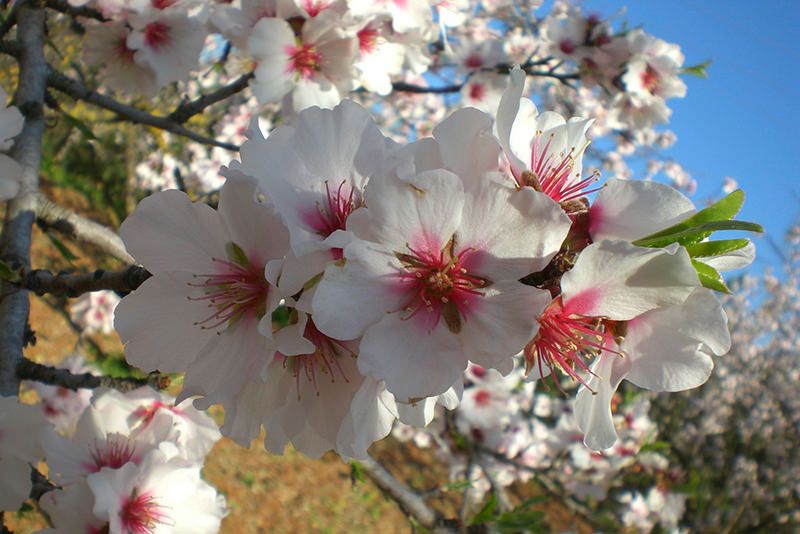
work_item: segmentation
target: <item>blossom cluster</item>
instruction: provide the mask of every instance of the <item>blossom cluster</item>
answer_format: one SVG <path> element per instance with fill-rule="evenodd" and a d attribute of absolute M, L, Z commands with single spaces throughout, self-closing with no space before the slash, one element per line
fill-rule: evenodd
<path fill-rule="evenodd" d="M 450 483 L 469 483 L 465 494 L 468 505 L 475 510 L 489 491 L 501 491 L 517 482 L 526 482 L 537 477 L 549 477 L 564 490 L 563 498 L 604 502 L 612 490 L 622 507 L 613 503 L 623 524 L 648 533 L 657 522 L 668 530 L 674 530 L 682 514 L 685 496 L 670 490 L 676 476 L 666 457 L 646 449 L 657 437 L 656 423 L 648 417 L 649 401 L 643 394 L 625 402 L 615 399 L 618 409 L 613 422 L 621 438 L 614 446 L 602 451 L 591 451 L 585 447 L 570 402 L 553 391 L 543 391 L 525 379 L 522 365 L 506 376 L 473 364 L 465 372 L 465 386 L 462 403 L 453 411 L 450 425 L 445 423 L 446 415 L 441 413 L 427 428 L 419 429 L 398 423 L 393 430 L 393 436 L 403 442 L 411 441 L 418 447 L 432 449 L 437 459 L 449 467 Z M 620 492 L 617 486 L 622 473 L 635 471 L 655 484 L 648 490 L 646 499 L 640 492 Z"/>
<path fill-rule="evenodd" d="M 749 240 L 708 241 L 708 228 L 758 229 L 732 220 L 742 203 L 741 191 L 699 213 L 688 198 L 666 185 L 613 179 L 598 189 L 596 174 L 583 175 L 583 159 L 591 120 L 537 111 L 532 101 L 522 97 L 525 73 L 515 68 L 495 118 L 472 107 L 458 111 L 433 128 L 432 137 L 401 145 L 383 136 L 366 110 L 347 100 L 330 110 L 311 108 L 300 113 L 293 125 L 279 126 L 266 137 L 254 127 L 237 160 L 221 171 L 226 178 L 216 210 L 177 191 L 163 191 L 146 198 L 120 228 L 129 252 L 154 275 L 119 304 L 114 324 L 126 344 L 127 361 L 143 370 L 186 373 L 181 399 L 196 396 L 198 408 L 221 402 L 227 414 L 223 432 L 246 445 L 265 427 L 267 450 L 281 452 L 288 443 L 313 457 L 333 448 L 344 457 L 363 457 L 371 443 L 387 435 L 396 419 L 417 426 L 429 423 L 437 402 L 451 409 L 460 401 L 467 362 L 508 374 L 517 355 L 525 358 L 529 379 L 565 375 L 581 383 L 575 406 L 576 423 L 590 448 L 607 449 L 618 441 L 611 410 L 612 395 L 623 379 L 650 390 L 679 391 L 705 383 L 713 367 L 711 356 L 725 354 L 730 344 L 725 315 L 711 289 L 726 290 L 718 272 L 749 264 L 755 251 Z"/>
<path fill-rule="evenodd" d="M 208 416 L 196 410 L 189 404 L 176 405 L 173 398 L 144 387 L 127 393 L 102 388 L 94 390 L 90 401 L 73 425 L 63 424 L 57 427 L 61 434 L 55 433 L 35 406 L 19 404 L 16 398 L 0 398 L 0 473 L 5 484 L 0 489 L 0 510 L 16 510 L 30 492 L 30 469 L 42 458 L 46 459 L 49 479 L 57 485 L 41 497 L 39 503 L 50 519 L 54 532 L 153 532 L 162 530 L 204 533 L 216 533 L 226 512 L 225 499 L 200 477 L 200 471 L 205 457 L 220 436 L 216 423 Z"/>

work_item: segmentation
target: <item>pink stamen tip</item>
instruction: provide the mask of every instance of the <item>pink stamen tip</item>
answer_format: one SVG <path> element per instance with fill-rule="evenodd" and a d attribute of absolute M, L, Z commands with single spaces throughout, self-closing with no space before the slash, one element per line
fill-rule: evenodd
<path fill-rule="evenodd" d="M 120 522 L 124 532 L 128 534 L 153 534 L 159 524 L 166 524 L 169 519 L 164 511 L 164 507 L 157 503 L 153 495 L 148 492 L 139 494 L 135 489 L 128 498 L 127 496 L 122 504 L 122 507 L 119 513 Z"/>

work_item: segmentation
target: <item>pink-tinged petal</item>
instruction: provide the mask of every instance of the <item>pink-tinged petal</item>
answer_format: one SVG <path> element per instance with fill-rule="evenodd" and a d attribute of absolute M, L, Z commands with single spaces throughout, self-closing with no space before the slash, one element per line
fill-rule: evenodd
<path fill-rule="evenodd" d="M 393 253 L 376 244 L 363 241 L 354 241 L 344 251 L 346 262 L 345 266 L 330 265 L 315 291 L 312 303 L 314 320 L 320 331 L 335 339 L 349 340 L 359 338 L 370 325 L 379 321 L 388 311 L 400 309 L 407 296 L 393 288 L 394 274 L 401 268 L 399 262 Z"/>
<path fill-rule="evenodd" d="M 461 227 L 457 233 L 459 249 L 472 248 L 476 250 L 470 254 L 470 268 L 493 279 L 518 279 L 543 269 L 558 251 L 570 227 L 570 220 L 561 207 L 545 195 L 527 187 L 518 191 L 492 180 L 487 180 L 474 195 L 467 196 Z"/>
<path fill-rule="evenodd" d="M 441 394 L 451 388 L 467 366 L 467 358 L 456 337 L 452 335 L 443 323 L 429 332 L 421 331 L 418 324 L 414 321 L 404 320 L 402 313 L 390 313 L 367 330 L 361 342 L 358 363 L 359 370 L 364 374 L 385 382 L 387 388 L 399 402 L 409 402 L 414 399 L 420 399 Z"/>
<path fill-rule="evenodd" d="M 433 135 L 439 145 L 444 166 L 460 177 L 463 181 L 465 190 L 471 191 L 480 186 L 485 177 L 486 173 L 498 171 L 498 158 L 501 151 L 497 141 L 492 134 L 492 119 L 488 114 L 473 108 L 464 108 L 455 112 L 434 128 Z"/>
<path fill-rule="evenodd" d="M 188 284 L 197 282 L 191 275 L 184 273 L 161 273 L 150 278 L 135 291 L 124 298 L 116 308 L 114 324 L 125 346 L 126 359 L 130 364 L 146 371 L 184 372 L 195 359 L 198 352 L 215 336 L 215 330 L 204 330 L 194 323 L 207 319 L 210 311 L 202 301 L 192 301 L 187 298 L 192 293 Z"/>
<path fill-rule="evenodd" d="M 251 265 L 265 264 L 270 260 L 283 257 L 288 250 L 288 231 L 272 206 L 258 199 L 259 193 L 255 179 L 242 175 L 238 177 L 229 177 L 220 192 L 218 211 L 233 242 L 243 249 Z"/>
<path fill-rule="evenodd" d="M 585 316 L 604 317 L 615 320 L 628 320 L 656 308 L 681 304 L 699 284 L 697 274 L 685 249 L 677 246 L 664 249 L 652 249 L 637 247 L 623 241 L 602 241 L 593 244 L 582 251 L 573 269 L 566 273 L 561 280 L 564 308 L 567 312 Z"/>
<path fill-rule="evenodd" d="M 695 213 L 695 207 L 691 201 L 677 190 L 669 186 L 651 181 L 611 179 L 607 181 L 605 186 L 598 194 L 590 209 L 590 234 L 593 240 L 616 239 L 631 241 L 644 237 L 668 227 L 689 217 Z"/>
<path fill-rule="evenodd" d="M 651 311 L 629 322 L 622 349 L 631 361 L 631 369 L 626 378 L 640 387 L 657 391 L 680 391 L 700 386 L 707 381 L 713 369 L 713 361 L 708 352 L 721 356 L 729 350 L 731 341 L 727 326 L 727 318 L 723 309 L 711 291 L 706 289 L 698 289 L 682 305 Z"/>
<path fill-rule="evenodd" d="M 524 154 L 527 148 L 528 160 L 521 160 L 512 148 L 512 130 L 520 114 L 519 124 L 529 124 L 532 129 L 530 133 L 535 133 L 536 111 L 535 106 L 520 113 L 520 106 L 526 78 L 525 74 L 518 66 L 511 71 L 507 88 L 503 94 L 498 108 L 496 122 L 496 129 L 501 146 L 515 173 L 520 173 L 530 167 L 530 144 L 531 136 L 517 134 L 516 139 L 527 137 L 527 142 L 515 143 L 515 145 L 521 144 L 522 146 L 517 148 L 517 152 Z"/>
<path fill-rule="evenodd" d="M 465 197 L 462 181 L 454 174 L 445 170 L 434 170 L 421 173 L 406 181 L 390 176 L 380 179 L 373 179 L 366 191 L 366 205 L 379 240 L 398 252 L 408 252 L 406 245 L 419 249 L 430 249 L 437 251 L 444 247 L 460 226 Z"/>
<path fill-rule="evenodd" d="M 495 368 L 505 366 L 517 355 L 534 336 L 538 327 L 536 319 L 551 300 L 549 291 L 527 286 L 516 281 L 502 281 L 495 284 L 487 290 L 474 311 L 465 320 L 461 331 L 457 336 L 470 360 L 486 368 Z"/>
<path fill-rule="evenodd" d="M 154 274 L 165 271 L 182 271 L 194 273 L 211 273 L 217 271 L 211 258 L 226 258 L 225 245 L 230 239 L 218 214 L 214 209 L 203 203 L 193 203 L 185 193 L 173 189 L 154 194 L 142 200 L 134 212 L 121 225 L 120 234 L 130 254 Z"/>
<path fill-rule="evenodd" d="M 264 17 L 254 27 L 248 42 L 248 51 L 258 60 L 258 64 L 254 71 L 255 77 L 250 83 L 250 87 L 260 104 L 279 101 L 284 95 L 290 92 L 293 86 L 293 73 L 290 67 L 289 58 L 287 51 L 295 46 L 295 38 L 290 26 L 284 19 Z"/>
<path fill-rule="evenodd" d="M 618 387 L 629 365 L 624 359 L 613 353 L 603 352 L 592 367 L 593 374 L 587 382 L 588 387 L 582 385 L 577 393 L 574 408 L 574 412 L 577 425 L 584 433 L 584 444 L 594 450 L 602 450 L 613 446 L 617 440 L 617 434 L 614 426 L 611 409 L 612 396 Z"/>

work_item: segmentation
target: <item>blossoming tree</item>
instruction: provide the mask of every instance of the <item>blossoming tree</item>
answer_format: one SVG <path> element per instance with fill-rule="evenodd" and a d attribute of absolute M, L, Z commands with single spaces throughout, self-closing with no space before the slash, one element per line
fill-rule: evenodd
<path fill-rule="evenodd" d="M 17 64 L 0 104 L 0 200 L 6 201 L 0 253 L 0 509 L 14 512 L 30 495 L 58 532 L 217 532 L 226 511 L 226 501 L 199 474 L 204 459 L 221 434 L 247 446 L 260 435 L 269 452 L 281 455 L 289 445 L 311 458 L 332 450 L 368 476 L 423 528 L 454 531 L 478 524 L 533 530 L 537 517 L 507 495 L 509 484 L 549 471 L 550 492 L 564 491 L 575 514 L 592 517 L 580 500 L 605 498 L 617 473 L 635 462 L 656 477 L 669 471 L 663 456 L 641 456 L 656 435 L 646 396 L 619 401 L 623 380 L 650 391 L 685 391 L 704 384 L 732 342 L 718 294 L 729 292 L 721 273 L 749 265 L 756 253 L 749 238 L 718 239 L 716 231 L 760 232 L 760 226 L 735 219 L 745 197 L 739 189 L 699 211 L 689 197 L 696 186 L 686 171 L 658 151 L 676 140 L 668 129 L 669 100 L 686 96 L 685 75 L 703 73 L 703 64 L 688 68 L 678 46 L 559 1 L 545 14 L 537 2 L 298 0 L 19 0 L 6 5 L 0 35 L 0 53 Z M 29 323 L 29 294 L 70 297 L 77 329 L 117 330 L 129 365 L 149 374 L 123 378 L 100 375 L 74 355 L 55 368 L 31 360 L 23 352 L 48 325 Z M 369 455 L 370 445 L 389 436 L 435 449 L 465 489 L 459 517 L 442 515 Z M 51 201 L 41 191 L 46 180 L 70 172 L 69 161 L 87 147 L 120 145 L 135 155 L 122 178 L 84 182 L 87 197 L 99 192 L 125 222 L 106 227 Z M 32 225 L 36 222 L 111 256 L 122 269 L 52 273 L 31 262 Z M 648 492 L 621 495 L 620 521 L 639 529 L 678 528 L 684 498 L 657 484 Z M 18 401 L 22 380 L 35 382 L 42 410 Z M 225 410 L 221 428 L 203 411 L 217 404 Z M 56 119 L 68 128 L 60 143 L 46 125 Z M 647 180 L 631 179 L 644 159 Z M 104 153 L 113 170 L 117 153 Z"/>

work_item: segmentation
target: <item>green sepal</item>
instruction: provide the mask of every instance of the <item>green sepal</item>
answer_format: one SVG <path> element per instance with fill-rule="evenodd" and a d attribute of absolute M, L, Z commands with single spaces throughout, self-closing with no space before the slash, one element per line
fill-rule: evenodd
<path fill-rule="evenodd" d="M 691 75 L 706 79 L 708 78 L 708 74 L 707 69 L 712 64 L 712 60 L 706 60 L 701 63 L 695 65 L 684 67 L 681 72 L 683 73 Z"/>
<path fill-rule="evenodd" d="M 240 246 L 233 242 L 226 243 L 226 252 L 230 260 L 239 265 L 248 269 L 249 265 L 249 260 L 246 254 Z"/>
<path fill-rule="evenodd" d="M 696 260 L 691 260 L 698 274 L 699 279 L 703 287 L 728 294 L 732 293 L 725 283 L 719 272 L 711 266 Z"/>
<path fill-rule="evenodd" d="M 747 246 L 751 242 L 747 239 L 737 239 L 710 241 L 696 243 L 690 244 L 685 247 L 691 258 L 701 258 L 718 256 L 739 250 Z"/>

